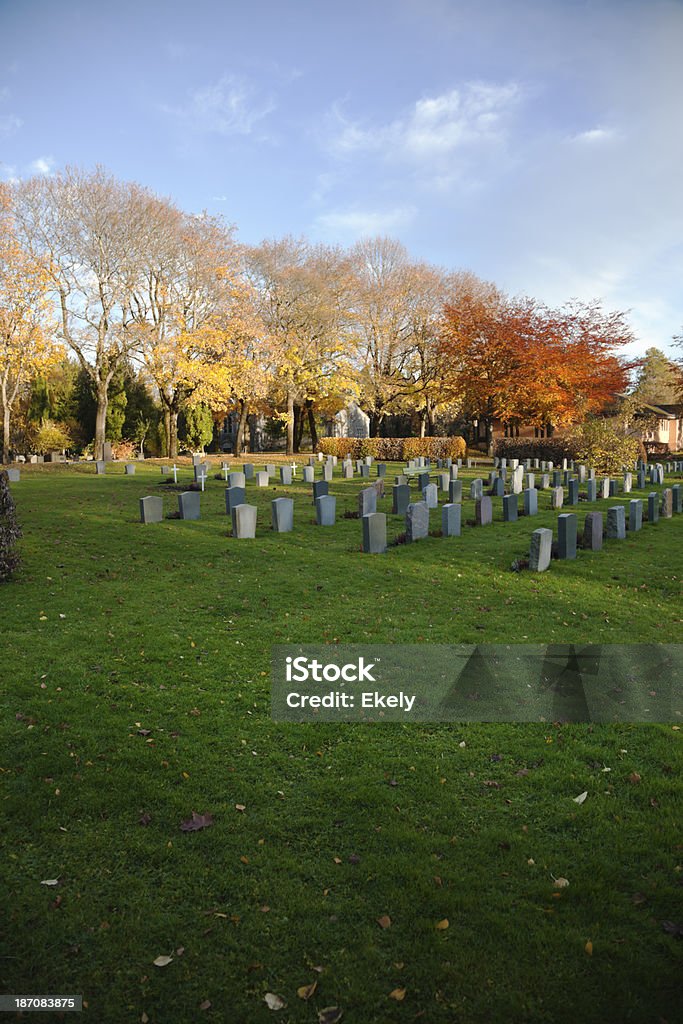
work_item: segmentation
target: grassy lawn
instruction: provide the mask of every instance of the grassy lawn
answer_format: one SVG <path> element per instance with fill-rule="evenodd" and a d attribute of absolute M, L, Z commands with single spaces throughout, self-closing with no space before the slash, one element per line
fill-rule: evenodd
<path fill-rule="evenodd" d="M 309 485 L 247 489 L 247 500 L 260 506 L 256 541 L 229 538 L 222 481 L 209 479 L 199 522 L 138 523 L 138 498 L 165 493 L 167 512 L 177 508 L 176 492 L 149 462 L 128 478 L 117 464 L 96 478 L 93 466 L 25 468 L 13 490 L 23 531 L 23 568 L 14 583 L 0 588 L 1 753 L 3 918 L 0 981 L 3 993 L 84 994 L 86 1018 L 101 1024 L 191 1022 L 313 1022 L 323 1008 L 340 1007 L 344 1022 L 670 1022 L 680 1018 L 681 941 L 663 924 L 682 921 L 681 734 L 677 726 L 525 724 L 471 725 L 277 724 L 270 717 L 270 649 L 274 643 L 592 643 L 683 642 L 683 515 L 659 523 L 541 574 L 511 572 L 512 560 L 528 555 L 530 531 L 557 521 L 542 491 L 538 517 L 504 525 L 498 498 L 491 528 L 463 527 L 463 536 L 391 547 L 384 557 L 360 554 L 361 523 L 341 516 L 356 507 L 360 482 L 334 479 L 338 521 L 333 529 L 316 528 Z M 295 496 L 295 531 L 284 536 L 271 533 L 269 500 L 285 494 Z M 179 829 L 193 811 L 213 816 L 213 826 L 192 833 Z M 390 512 L 393 466 L 378 510 Z M 389 538 L 403 532 L 402 518 L 389 516 Z M 266 992 L 282 997 L 284 1008 L 268 1009 Z M 588 507 L 603 510 L 625 499 L 613 498 Z M 462 523 L 474 517 L 473 503 L 466 499 Z"/>

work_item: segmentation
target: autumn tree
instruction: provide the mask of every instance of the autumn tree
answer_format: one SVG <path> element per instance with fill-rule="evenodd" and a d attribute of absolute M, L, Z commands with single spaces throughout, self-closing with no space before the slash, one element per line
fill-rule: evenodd
<path fill-rule="evenodd" d="M 59 357 L 59 348 L 53 344 L 49 333 L 47 293 L 48 277 L 45 266 L 22 246 L 17 234 L 12 210 L 11 195 L 7 186 L 0 186 L 0 404 L 3 422 L 2 443 L 2 461 L 6 464 L 9 460 L 12 415 L 19 397 L 28 390 L 33 379 Z"/>

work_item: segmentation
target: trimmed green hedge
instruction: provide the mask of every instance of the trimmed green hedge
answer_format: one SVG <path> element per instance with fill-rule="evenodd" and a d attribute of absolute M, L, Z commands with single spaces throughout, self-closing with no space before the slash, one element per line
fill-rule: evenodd
<path fill-rule="evenodd" d="M 390 461 L 404 461 L 421 456 L 433 458 L 463 458 L 466 453 L 466 442 L 460 435 L 451 437 L 397 438 L 320 438 L 317 450 L 326 455 L 332 455 L 342 458 L 348 455 L 352 458 L 362 458 L 370 455 L 376 459 Z"/>

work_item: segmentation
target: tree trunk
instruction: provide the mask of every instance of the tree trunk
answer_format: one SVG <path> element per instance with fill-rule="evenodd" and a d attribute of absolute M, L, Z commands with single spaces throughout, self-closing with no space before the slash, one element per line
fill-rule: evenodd
<path fill-rule="evenodd" d="M 178 411 L 172 408 L 169 411 L 169 459 L 177 460 L 178 452 Z"/>
<path fill-rule="evenodd" d="M 286 455 L 294 455 L 294 400 L 293 395 L 290 391 L 287 396 L 287 446 Z"/>
<path fill-rule="evenodd" d="M 2 460 L 2 464 L 8 464 L 10 460 L 9 456 L 10 448 L 10 408 L 8 403 L 3 402 L 3 437 Z"/>
<path fill-rule="evenodd" d="M 248 417 L 248 412 L 249 406 L 246 400 L 240 399 L 238 404 L 239 410 L 239 414 L 238 423 L 235 440 L 235 455 L 240 455 L 245 445 L 244 440 Z"/>
<path fill-rule="evenodd" d="M 303 407 L 300 405 L 295 405 L 295 418 L 296 422 L 295 427 L 295 438 L 294 440 L 295 452 L 300 452 L 305 422 L 304 411 Z"/>
<path fill-rule="evenodd" d="M 379 429 L 382 417 L 381 412 L 373 409 L 369 415 L 369 437 L 379 437 Z"/>
<path fill-rule="evenodd" d="M 171 432 L 170 423 L 170 407 L 164 402 L 162 394 L 163 414 L 163 420 L 165 440 L 165 451 L 161 454 L 166 457 L 170 457 L 170 436 Z"/>
<path fill-rule="evenodd" d="M 318 446 L 318 437 L 317 430 L 313 408 L 313 402 L 311 399 L 307 399 L 306 404 L 307 415 L 308 419 L 309 431 L 311 439 L 312 451 L 315 452 Z"/>
<path fill-rule="evenodd" d="M 97 386 L 96 395 L 96 400 L 97 404 L 95 426 L 94 449 L 94 456 L 96 460 L 102 460 L 104 451 L 104 445 L 106 437 L 106 420 L 108 404 L 108 389 L 106 384 L 99 382 Z"/>

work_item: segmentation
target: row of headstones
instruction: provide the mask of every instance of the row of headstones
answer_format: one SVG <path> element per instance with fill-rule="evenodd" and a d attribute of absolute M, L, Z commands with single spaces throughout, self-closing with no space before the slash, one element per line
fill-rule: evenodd
<path fill-rule="evenodd" d="M 654 492 L 648 496 L 648 523 L 657 524 L 661 512 L 662 518 L 671 518 L 673 514 L 683 513 L 683 491 L 679 486 L 663 490 L 661 497 L 661 508 L 658 499 L 658 494 Z M 577 557 L 578 518 L 575 513 L 564 513 L 558 516 L 558 558 L 563 559 L 573 559 Z M 549 567 L 552 554 L 553 530 L 548 528 L 539 528 L 532 533 L 529 561 L 530 570 L 543 571 Z M 591 512 L 586 515 L 583 536 L 583 547 L 593 551 L 601 550 L 603 542 L 603 513 Z M 626 536 L 626 506 L 620 505 L 607 509 L 607 539 L 623 540 Z M 628 508 L 628 532 L 633 533 L 642 529 L 644 504 L 643 499 L 631 499 Z"/>

